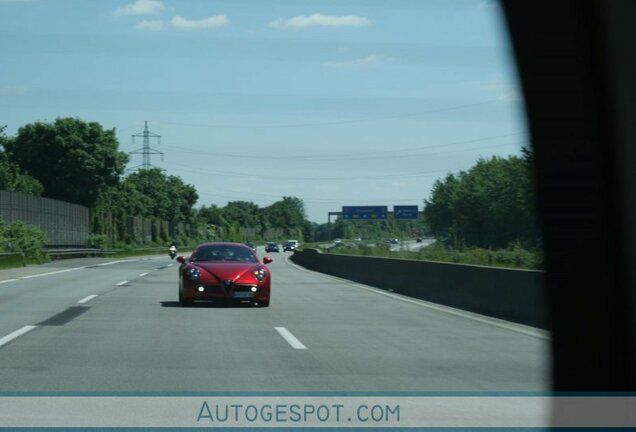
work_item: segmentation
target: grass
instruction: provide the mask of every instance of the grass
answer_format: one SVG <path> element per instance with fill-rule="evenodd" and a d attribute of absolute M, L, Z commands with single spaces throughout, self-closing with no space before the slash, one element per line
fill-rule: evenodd
<path fill-rule="evenodd" d="M 0 269 L 4 269 L 22 267 L 26 266 L 26 261 L 22 253 L 0 253 Z"/>
<path fill-rule="evenodd" d="M 350 245 L 331 248 L 324 252 L 336 254 L 393 258 L 466 264 L 518 269 L 543 270 L 543 252 L 539 249 L 525 249 L 515 243 L 504 249 L 467 248 L 459 249 L 448 249 L 438 242 L 430 246 L 417 251 L 390 251 L 388 247 L 382 246 Z"/>

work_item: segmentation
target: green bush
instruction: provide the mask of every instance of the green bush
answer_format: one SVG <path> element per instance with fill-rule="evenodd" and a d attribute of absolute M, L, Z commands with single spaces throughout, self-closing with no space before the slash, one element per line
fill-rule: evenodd
<path fill-rule="evenodd" d="M 109 242 L 108 236 L 103 234 L 91 234 L 88 239 L 88 246 L 93 248 L 104 249 L 108 246 Z"/>
<path fill-rule="evenodd" d="M 28 262 L 40 263 L 48 261 L 48 256 L 44 250 L 46 243 L 46 235 L 43 230 L 35 226 L 27 224 L 21 221 L 17 221 L 9 224 L 4 223 L 0 221 L 0 250 L 7 252 L 18 252 L 23 254 Z"/>

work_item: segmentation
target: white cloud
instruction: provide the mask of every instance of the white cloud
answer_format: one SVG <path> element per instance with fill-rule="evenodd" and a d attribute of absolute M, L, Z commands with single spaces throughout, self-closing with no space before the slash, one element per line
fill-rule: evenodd
<path fill-rule="evenodd" d="M 133 3 L 128 4 L 115 10 L 113 14 L 118 16 L 127 15 L 148 15 L 157 14 L 161 12 L 165 7 L 161 0 L 138 0 Z"/>
<path fill-rule="evenodd" d="M 326 62 L 325 65 L 331 67 L 349 67 L 361 65 L 372 65 L 384 62 L 388 62 L 393 60 L 393 58 L 387 56 L 376 54 L 371 54 L 365 57 L 351 60 L 335 62 L 334 61 Z"/>
<path fill-rule="evenodd" d="M 164 27 L 164 22 L 160 20 L 146 20 L 138 22 L 135 26 L 135 28 L 141 30 L 160 30 Z"/>
<path fill-rule="evenodd" d="M 318 14 L 314 14 L 309 16 L 301 15 L 286 19 L 280 18 L 270 23 L 270 27 L 281 29 L 298 29 L 316 26 L 335 27 L 362 27 L 372 24 L 368 18 L 351 15 L 338 16 Z"/>
<path fill-rule="evenodd" d="M 197 29 L 214 28 L 223 26 L 228 24 L 229 20 L 226 16 L 222 15 L 215 15 L 217 16 L 212 16 L 198 20 L 191 20 L 178 16 L 173 17 L 169 24 L 173 27 L 180 29 Z"/>

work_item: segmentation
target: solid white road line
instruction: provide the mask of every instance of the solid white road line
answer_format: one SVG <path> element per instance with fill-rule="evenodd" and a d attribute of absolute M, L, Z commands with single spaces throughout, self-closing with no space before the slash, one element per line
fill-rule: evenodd
<path fill-rule="evenodd" d="M 90 295 L 78 301 L 77 303 L 81 304 L 86 303 L 91 300 L 99 296 L 97 295 Z"/>
<path fill-rule="evenodd" d="M 25 276 L 15 279 L 11 279 L 0 281 L 0 284 L 4 283 L 13 282 L 18 280 L 29 279 L 70 272 L 85 269 L 93 266 L 81 266 L 83 267 L 72 268 L 56 271 L 37 274 Z M 120 263 L 138 261 L 138 259 L 130 259 L 126 260 L 120 260 L 95 265 L 97 266 L 106 266 Z"/>
<path fill-rule="evenodd" d="M 23 335 L 32 330 L 38 327 L 39 326 L 25 326 L 18 330 L 17 330 L 2 338 L 0 338 L 0 347 Z"/>
<path fill-rule="evenodd" d="M 26 276 L 21 277 L 20 279 L 28 279 L 41 277 L 51 275 L 65 273 L 80 270 L 85 268 L 87 267 L 80 267 L 76 268 L 73 268 L 51 272 L 32 275 Z"/>
<path fill-rule="evenodd" d="M 295 349 L 307 349 L 307 347 L 303 344 L 290 332 L 284 327 L 275 327 L 275 329 L 291 346 Z"/>
<path fill-rule="evenodd" d="M 138 275 L 140 276 L 138 277 L 143 277 L 149 274 L 147 273 L 143 273 Z"/>
<path fill-rule="evenodd" d="M 126 284 L 130 281 L 126 280 L 121 282 L 120 282 L 115 285 L 117 286 L 121 286 Z"/>
<path fill-rule="evenodd" d="M 0 281 L 0 284 L 7 283 L 17 281 L 20 279 L 8 279 L 6 280 Z"/>
<path fill-rule="evenodd" d="M 129 259 L 125 260 L 120 260 L 109 262 L 98 264 L 96 265 L 99 266 L 107 266 L 120 263 L 126 262 L 130 262 L 137 261 L 136 259 Z"/>
<path fill-rule="evenodd" d="M 297 269 L 311 273 L 324 278 L 333 280 L 356 288 L 395 299 L 401 301 L 413 304 L 475 321 L 516 332 L 522 334 L 533 337 L 546 340 L 550 340 L 550 334 L 548 331 L 528 326 L 499 319 L 430 302 L 423 300 L 408 297 L 382 290 L 382 289 L 355 283 L 349 280 L 326 274 L 309 270 L 292 262 L 286 257 L 285 261 Z"/>

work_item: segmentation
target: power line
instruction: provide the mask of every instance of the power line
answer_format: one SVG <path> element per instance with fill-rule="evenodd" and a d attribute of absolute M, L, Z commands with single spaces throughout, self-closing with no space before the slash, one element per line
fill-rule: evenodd
<path fill-rule="evenodd" d="M 182 147 L 172 145 L 171 148 L 183 153 L 194 154 L 201 154 L 219 157 L 246 159 L 267 160 L 310 161 L 341 161 L 360 160 L 385 159 L 388 155 L 392 158 L 404 158 L 416 156 L 425 156 L 470 151 L 514 145 L 522 146 L 528 143 L 507 143 L 494 146 L 482 147 L 472 149 L 452 150 L 447 152 L 419 153 L 426 150 L 437 148 L 443 148 L 480 142 L 496 139 L 522 135 L 522 132 L 508 134 L 492 136 L 476 139 L 424 146 L 390 150 L 374 151 L 350 153 L 308 156 L 282 156 L 237 154 L 210 152 L 189 149 Z"/>
<path fill-rule="evenodd" d="M 187 123 L 167 121 L 159 122 L 163 124 L 181 126 L 211 128 L 246 129 L 265 129 L 288 128 L 304 127 L 327 126 L 358 123 L 381 120 L 387 120 L 414 117 L 430 114 L 456 110 L 490 104 L 501 101 L 499 98 L 494 100 L 484 101 L 475 103 L 458 105 L 445 108 L 441 108 L 414 113 L 401 114 L 361 118 L 357 119 L 339 120 L 320 122 L 294 123 L 287 124 L 249 125 L 213 124 Z"/>
<path fill-rule="evenodd" d="M 360 180 L 375 179 L 379 180 L 386 179 L 403 178 L 420 177 L 424 177 L 448 172 L 448 170 L 439 170 L 422 172 L 406 174 L 388 175 L 351 176 L 347 177 L 300 177 L 278 176 L 272 176 L 251 174 L 244 172 L 239 173 L 235 172 L 222 172 L 215 170 L 198 169 L 190 166 L 172 163 L 171 165 L 182 168 L 182 171 L 186 171 L 190 173 L 199 173 L 207 175 L 227 177 L 252 178 L 262 179 L 281 180 L 308 181 L 330 181 L 353 180 Z"/>

